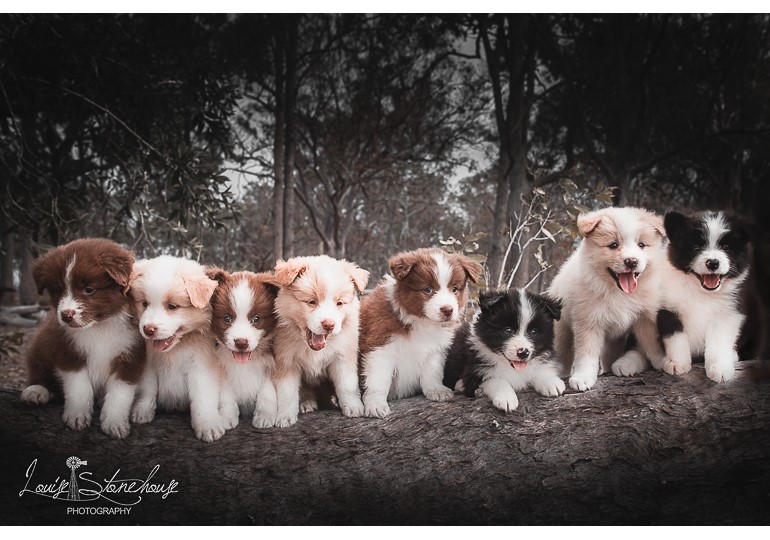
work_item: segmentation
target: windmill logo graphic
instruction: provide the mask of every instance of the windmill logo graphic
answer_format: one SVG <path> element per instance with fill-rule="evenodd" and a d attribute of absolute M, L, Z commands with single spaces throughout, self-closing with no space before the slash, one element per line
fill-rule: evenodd
<path fill-rule="evenodd" d="M 80 501 L 80 495 L 77 480 L 76 469 L 83 465 L 87 465 L 87 460 L 86 462 L 75 456 L 67 458 L 66 463 L 67 467 L 71 469 L 70 481 L 69 485 L 68 500 L 73 501 Z"/>

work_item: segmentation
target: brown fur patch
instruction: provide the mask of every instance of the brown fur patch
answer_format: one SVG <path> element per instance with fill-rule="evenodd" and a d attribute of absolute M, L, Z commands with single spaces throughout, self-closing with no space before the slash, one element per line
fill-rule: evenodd
<path fill-rule="evenodd" d="M 359 358 L 363 355 L 386 344 L 395 335 L 404 335 L 408 333 L 408 328 L 400 319 L 388 300 L 384 286 L 378 286 L 372 293 L 362 299 L 360 321 L 359 352 Z"/>

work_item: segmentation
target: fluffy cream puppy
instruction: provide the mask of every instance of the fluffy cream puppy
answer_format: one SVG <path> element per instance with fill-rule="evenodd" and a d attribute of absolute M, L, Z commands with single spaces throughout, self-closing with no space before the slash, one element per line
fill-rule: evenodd
<path fill-rule="evenodd" d="M 563 304 L 562 318 L 555 325 L 555 347 L 557 355 L 570 367 L 569 385 L 576 390 L 586 391 L 594 385 L 600 372 L 608 370 L 610 364 L 615 375 L 630 375 L 643 370 L 646 365 L 645 355 L 657 368 L 662 362 L 663 355 L 658 340 L 655 319 L 660 303 L 660 283 L 664 267 L 665 247 L 663 242 L 665 231 L 661 217 L 643 209 L 630 207 L 614 207 L 579 215 L 577 223 L 583 239 L 577 249 L 563 265 L 549 288 L 550 295 L 561 300 Z M 629 331 L 634 331 L 640 351 L 630 350 L 613 364 L 614 360 L 620 355 Z"/>

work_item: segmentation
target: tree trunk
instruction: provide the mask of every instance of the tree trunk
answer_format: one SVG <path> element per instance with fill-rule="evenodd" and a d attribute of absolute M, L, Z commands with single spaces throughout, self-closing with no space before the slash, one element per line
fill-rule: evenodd
<path fill-rule="evenodd" d="M 301 15 L 288 15 L 286 19 L 285 90 L 284 116 L 285 126 L 285 147 L 284 174 L 283 245 L 283 254 L 286 259 L 294 256 L 294 239 L 295 201 L 295 179 L 294 175 L 296 143 L 295 124 L 295 109 L 297 94 L 297 61 L 299 24 Z"/>
<path fill-rule="evenodd" d="M 394 402 L 388 419 L 343 418 L 337 410 L 302 415 L 296 426 L 284 429 L 255 430 L 247 417 L 217 443 L 202 443 L 194 437 L 187 415 L 161 414 L 150 424 L 134 425 L 127 440 L 111 440 L 94 426 L 77 433 L 63 426 L 60 405 L 32 408 L 20 403 L 18 392 L 0 391 L 0 466 L 6 478 L 0 491 L 0 524 L 54 524 L 352 524 L 651 525 L 770 524 L 770 380 L 763 362 L 740 362 L 736 379 L 724 385 L 708 382 L 701 364 L 683 378 L 650 371 L 634 378 L 601 377 L 593 390 L 552 399 L 521 391 L 519 409 L 507 415 L 493 408 L 487 398 L 473 399 L 457 396 L 449 402 L 433 403 L 420 397 Z M 87 478 L 104 485 L 119 468 L 118 478 L 144 478 L 158 464 L 152 483 L 178 483 L 168 498 L 146 492 L 128 515 L 68 515 L 67 507 L 117 507 L 107 500 L 75 503 L 22 493 L 29 465 L 38 460 L 29 488 L 71 477 L 65 461 L 72 456 L 88 462 L 80 467 L 80 488 L 97 489 Z M 137 498 L 122 494 L 104 494 L 119 502 Z"/>
<path fill-rule="evenodd" d="M 26 232 L 20 236 L 21 243 L 20 248 L 20 278 L 19 297 L 21 305 L 30 305 L 38 303 L 37 289 L 32 274 L 32 263 L 34 258 L 31 249 L 31 239 L 29 233 Z"/>
<path fill-rule="evenodd" d="M 273 169 L 275 180 L 273 193 L 274 233 L 274 256 L 276 260 L 284 258 L 284 209 L 285 189 L 284 185 L 285 171 L 285 154 L 286 150 L 285 143 L 286 134 L 285 129 L 285 81 L 284 72 L 285 44 L 281 32 L 278 32 L 274 45 L 275 100 L 275 120 L 273 153 L 274 157 Z"/>
<path fill-rule="evenodd" d="M 11 222 L 4 216 L 0 222 L 0 255 L 2 258 L 0 261 L 0 291 L 2 291 L 2 297 L 3 303 L 13 303 L 15 297 L 12 293 L 14 290 L 14 261 L 15 253 L 14 228 Z"/>

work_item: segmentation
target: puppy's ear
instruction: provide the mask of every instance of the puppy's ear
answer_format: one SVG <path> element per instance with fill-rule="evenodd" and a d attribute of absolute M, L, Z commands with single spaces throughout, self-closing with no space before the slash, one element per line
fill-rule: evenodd
<path fill-rule="evenodd" d="M 267 272 L 256 274 L 259 278 L 260 283 L 264 285 L 266 289 L 273 297 L 277 297 L 277 295 L 281 287 L 281 284 L 278 280 L 274 274 Z"/>
<path fill-rule="evenodd" d="M 217 282 L 221 284 L 231 275 L 222 268 L 210 266 L 205 268 L 205 273 L 208 278 Z"/>
<path fill-rule="evenodd" d="M 281 287 L 286 287 L 292 284 L 302 273 L 306 271 L 308 266 L 307 263 L 292 259 L 286 261 L 281 259 L 276 262 L 274 273 L 277 280 Z"/>
<path fill-rule="evenodd" d="M 604 216 L 599 210 L 594 212 L 582 213 L 577 217 L 577 226 L 581 235 L 584 237 L 588 237 L 600 224 Z"/>
<path fill-rule="evenodd" d="M 678 232 L 682 230 L 687 225 L 688 219 L 685 215 L 675 211 L 672 211 L 665 214 L 664 221 L 664 229 L 667 236 L 673 238 L 677 236 Z"/>
<path fill-rule="evenodd" d="M 478 263 L 472 260 L 465 256 L 461 255 L 454 255 L 455 259 L 465 272 L 468 279 L 475 283 L 476 283 L 480 276 L 483 270 L 482 266 Z"/>
<path fill-rule="evenodd" d="M 490 311 L 493 307 L 505 298 L 506 294 L 507 293 L 499 291 L 491 290 L 486 291 L 480 291 L 479 296 L 479 305 L 482 312 L 486 312 Z"/>
<path fill-rule="evenodd" d="M 416 262 L 416 258 L 413 252 L 408 252 L 394 255 L 389 261 L 389 268 L 392 275 L 399 281 L 403 280 L 411 271 Z"/>
<path fill-rule="evenodd" d="M 366 287 L 370 273 L 357 265 L 353 263 L 346 261 L 348 265 L 348 270 L 355 287 L 359 293 L 363 293 Z"/>
<path fill-rule="evenodd" d="M 655 213 L 651 212 L 645 210 L 643 214 L 643 219 L 652 226 L 655 230 L 662 238 L 666 238 L 666 228 L 663 219 Z"/>
<path fill-rule="evenodd" d="M 187 293 L 193 306 L 199 309 L 204 308 L 209 302 L 219 282 L 217 282 L 204 275 L 205 276 L 181 276 Z"/>
<path fill-rule="evenodd" d="M 560 320 L 562 307 L 561 300 L 553 298 L 547 295 L 539 295 L 539 302 L 542 307 L 551 318 L 555 320 Z"/>
<path fill-rule="evenodd" d="M 50 290 L 55 284 L 52 269 L 54 254 L 53 256 L 54 249 L 37 258 L 33 263 L 32 270 L 33 279 L 36 285 L 38 294 L 42 295 L 46 289 Z"/>
<path fill-rule="evenodd" d="M 134 286 L 137 280 L 142 277 L 144 268 L 145 260 L 140 260 L 133 263 L 129 281 L 127 285 L 124 290 L 124 294 L 128 294 Z"/>
<path fill-rule="evenodd" d="M 110 278 L 114 280 L 123 290 L 123 294 L 126 295 L 128 291 L 133 269 L 133 265 L 135 260 L 133 253 L 123 250 L 114 249 L 103 253 L 101 257 L 101 262 Z"/>

